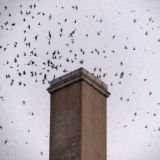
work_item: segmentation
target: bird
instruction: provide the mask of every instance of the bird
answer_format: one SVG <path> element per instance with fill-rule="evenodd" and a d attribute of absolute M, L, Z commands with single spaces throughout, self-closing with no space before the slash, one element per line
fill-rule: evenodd
<path fill-rule="evenodd" d="M 49 18 L 50 21 L 52 17 L 52 16 L 50 13 Z"/>
<path fill-rule="evenodd" d="M 11 26 L 15 26 L 17 24 L 13 23 L 12 22 Z"/>
<path fill-rule="evenodd" d="M 81 65 L 82 64 L 85 62 L 82 60 L 79 61 Z"/>
<path fill-rule="evenodd" d="M 120 78 L 123 78 L 124 74 L 124 72 L 121 72 L 120 74 Z"/>
<path fill-rule="evenodd" d="M 152 94 L 151 90 L 149 93 L 149 96 L 153 95 Z"/>
<path fill-rule="evenodd" d="M 4 8 L 6 11 L 8 7 L 6 6 L 4 6 Z"/>
<path fill-rule="evenodd" d="M 134 116 L 137 116 L 137 112 L 136 113 L 135 111 Z"/>
<path fill-rule="evenodd" d="M 36 35 L 35 38 L 36 42 L 38 38 L 38 35 Z"/>
<path fill-rule="evenodd" d="M 127 50 L 129 48 L 126 46 L 124 46 L 124 49 Z"/>
<path fill-rule="evenodd" d="M 13 85 L 14 81 L 14 79 L 12 79 L 10 85 L 11 87 Z"/>
<path fill-rule="evenodd" d="M 121 60 L 120 65 L 123 66 L 123 62 Z"/>
<path fill-rule="evenodd" d="M 148 127 L 146 124 L 145 126 L 146 130 Z"/>
<path fill-rule="evenodd" d="M 137 19 L 135 18 L 133 21 L 133 23 L 136 23 Z"/>
<path fill-rule="evenodd" d="M 153 113 L 153 116 L 156 116 L 156 113 Z"/>
<path fill-rule="evenodd" d="M 22 103 L 24 106 L 26 103 L 26 101 L 23 100 Z"/>
<path fill-rule="evenodd" d="M 4 142 L 4 144 L 7 144 L 8 140 L 6 139 Z"/>
<path fill-rule="evenodd" d="M 2 96 L 0 96 L 1 101 L 4 101 L 4 97 Z"/>

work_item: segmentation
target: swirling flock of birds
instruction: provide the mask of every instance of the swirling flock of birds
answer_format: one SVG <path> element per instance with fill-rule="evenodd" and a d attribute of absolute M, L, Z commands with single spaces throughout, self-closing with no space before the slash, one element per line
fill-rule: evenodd
<path fill-rule="evenodd" d="M 23 31 L 23 45 L 30 51 L 28 52 L 24 52 L 15 56 L 12 61 L 7 60 L 4 64 L 7 67 L 13 70 L 14 69 L 17 73 L 17 75 L 22 79 L 19 81 L 15 80 L 12 76 L 12 75 L 6 73 L 6 79 L 10 82 L 10 86 L 17 84 L 20 86 L 27 86 L 25 85 L 27 84 L 22 81 L 23 77 L 28 76 L 32 77 L 35 81 L 36 84 L 38 81 L 38 76 L 41 77 L 42 84 L 48 83 L 49 82 L 48 75 L 51 71 L 55 71 L 63 70 L 63 73 L 67 73 L 68 69 L 61 64 L 55 64 L 56 60 L 60 62 L 63 57 L 63 55 L 60 50 L 54 50 L 51 52 L 47 51 L 45 54 L 47 58 L 45 62 L 44 60 L 40 65 L 38 64 L 39 58 L 39 56 L 37 52 L 37 48 L 29 41 L 30 37 L 27 37 L 27 33 L 31 31 L 32 29 L 32 25 L 27 23 L 27 19 L 31 18 L 33 21 L 40 16 L 40 17 L 44 17 L 49 20 L 47 21 L 52 21 L 52 14 L 46 15 L 46 13 L 42 12 L 37 12 L 33 14 L 35 11 L 37 7 L 36 3 L 34 4 L 29 5 L 29 10 L 24 11 L 22 5 L 19 6 L 20 10 L 20 14 L 22 18 L 22 21 L 26 24 L 26 28 Z M 84 62 L 84 61 L 81 57 L 81 55 L 85 55 L 86 53 L 85 49 L 79 48 L 79 53 L 74 53 L 74 52 L 71 48 L 74 44 L 75 43 L 74 36 L 76 33 L 76 29 L 77 19 L 74 19 L 73 23 L 76 27 L 68 33 L 67 38 L 70 40 L 64 44 L 69 48 L 69 54 L 73 54 L 73 58 L 68 57 L 64 58 L 67 63 L 75 63 L 78 61 L 82 66 Z M 25 59 L 30 59 L 24 64 L 23 64 L 25 68 L 35 68 L 42 67 L 42 71 L 39 73 L 35 71 L 31 71 L 27 72 L 24 68 L 24 70 L 20 70 L 21 66 L 20 66 L 19 62 L 22 58 Z M 1 30 L 6 30 L 4 31 L 13 30 L 14 32 L 14 27 L 15 29 L 16 25 L 19 25 L 14 22 L 9 23 L 9 20 L 6 20 L 1 26 Z M 67 17 L 64 20 L 60 22 L 58 20 L 57 24 L 59 28 L 59 38 L 62 38 L 64 33 L 63 34 L 64 30 L 63 26 L 69 21 Z M 0 49 L 5 53 L 10 48 L 8 47 L 13 47 L 14 49 L 18 48 L 20 42 L 16 41 L 12 44 L 8 44 L 5 46 L 0 45 Z M 48 30 L 48 32 L 46 38 L 47 42 L 49 46 L 53 44 L 54 39 L 52 38 L 54 37 L 53 32 L 55 31 Z M 105 77 L 107 73 L 101 73 L 102 69 L 100 68 L 96 68 L 95 66 L 94 71 L 99 70 L 100 74 L 97 75 L 98 78 L 101 78 L 101 76 Z M 103 54 L 98 49 L 94 48 L 95 49 L 91 50 L 91 54 L 99 54 L 97 55 Z M 104 19 L 97 19 L 95 15 L 94 14 L 91 18 L 97 22 L 98 23 L 102 23 Z M 4 5 L 4 11 L 8 13 L 8 17 L 11 18 L 12 14 L 8 11 L 8 7 Z M 39 36 L 40 35 L 36 34 L 31 37 L 34 39 L 35 43 L 39 40 Z M 71 6 L 71 10 L 72 9 L 78 12 L 78 7 L 76 4 L 75 6 Z M 96 32 L 97 36 L 100 36 L 102 31 L 101 30 Z M 40 21 L 36 24 L 38 28 L 42 25 Z M 85 36 L 86 38 L 89 36 L 86 32 Z M 63 10 L 64 8 L 63 6 L 59 7 Z M 54 73 L 53 78 L 57 77 Z M 107 51 L 103 50 L 102 52 L 104 53 Z M 116 38 L 114 34 L 113 39 Z M 124 76 L 122 72 L 121 77 Z M 86 18 L 89 18 L 87 15 Z M 58 8 L 58 6 L 55 7 Z M 1 16 L 3 16 L 2 13 Z M 121 65 L 123 65 L 122 62 Z"/>
<path fill-rule="evenodd" d="M 55 13 L 50 13 L 43 11 L 39 11 L 39 1 L 26 5 L 19 3 L 18 8 L 14 13 L 10 6 L 6 5 L 5 4 L 0 12 L 0 18 L 5 17 L 0 23 L 0 34 L 10 33 L 8 34 L 16 33 L 12 39 L 13 41 L 0 44 L 0 58 L 4 57 L 2 64 L 6 71 L 5 75 L 1 75 L 6 79 L 6 83 L 11 87 L 15 86 L 20 87 L 25 87 L 30 84 L 30 81 L 26 81 L 26 77 L 33 82 L 42 85 L 48 84 L 51 80 L 56 78 L 58 73 L 64 74 L 70 71 L 69 66 L 84 66 L 89 60 L 85 57 L 100 57 L 100 59 L 104 59 L 106 64 L 109 55 L 116 55 L 117 51 L 115 49 L 107 50 L 105 44 L 101 50 L 96 44 L 91 48 L 86 48 L 86 45 L 78 44 L 78 40 L 77 33 L 79 29 L 77 26 L 81 23 L 78 18 L 81 8 L 76 4 L 69 6 L 69 10 L 72 10 L 73 16 L 69 17 L 65 17 L 65 13 L 60 19 L 56 18 Z M 87 21 L 95 26 L 96 30 L 90 33 L 84 31 L 81 37 L 87 41 L 90 37 L 99 41 L 103 35 L 104 32 L 102 26 L 104 21 L 104 17 L 100 17 L 95 14 L 87 14 L 83 16 L 83 21 Z M 108 78 L 108 72 L 106 72 L 100 64 L 96 66 L 92 66 L 92 72 L 97 78 L 109 81 Z M 122 85 L 124 77 L 132 77 L 134 73 L 126 72 L 122 69 L 122 71 L 114 73 L 113 75 L 117 80 L 116 85 Z M 61 5 L 55 5 L 53 10 L 58 10 L 58 13 L 65 12 L 65 6 Z M 122 50 L 127 51 L 136 52 L 136 46 L 131 47 L 124 45 Z M 122 96 L 118 98 L 120 102 L 124 101 L 129 102 L 131 98 Z M 153 17 L 149 17 L 146 25 L 152 25 L 154 21 Z M 118 34 L 112 34 L 109 41 L 113 41 L 118 38 Z M 140 27 L 145 36 L 149 36 L 150 32 L 147 30 L 144 31 L 143 27 Z M 134 122 L 139 112 L 134 111 L 132 121 Z M 133 18 L 131 21 L 132 25 L 137 25 L 137 18 Z M 0 95 L 0 102 L 2 103 L 6 100 L 2 93 Z M 120 68 L 123 68 L 125 62 L 121 61 L 118 62 Z M 0 123 L 0 133 L 6 128 Z M 8 54 L 14 50 L 14 54 L 8 59 L 7 58 Z M 6 146 L 9 142 L 6 138 L 2 143 Z M 116 83 L 110 82 L 108 87 L 113 87 Z M 152 113 L 146 112 L 156 118 L 157 113 Z M 34 117 L 34 112 L 29 111 L 28 114 Z M 143 128 L 147 129 L 150 127 L 146 123 Z M 135 9 L 129 11 L 132 14 L 136 13 Z M 145 76 L 143 80 L 145 84 L 148 80 Z M 152 96 L 152 91 L 148 91 L 148 96 Z M 22 105 L 26 106 L 26 101 L 22 100 Z M 122 125 L 123 128 L 128 127 L 127 123 Z M 121 17 L 122 12 L 118 12 L 117 15 Z M 136 95 L 136 91 L 132 91 L 132 95 Z M 160 127 L 152 131 L 160 131 Z M 39 155 L 43 156 L 43 152 L 41 150 Z M 128 41 L 130 37 L 126 37 L 126 41 Z M 42 53 L 40 50 L 45 46 Z M 147 9 L 146 12 L 148 13 L 151 11 Z M 16 21 L 14 21 L 16 16 L 18 17 Z M 45 43 L 41 40 L 45 38 Z M 157 39 L 157 43 L 159 43 L 160 39 Z M 160 102 L 157 102 L 157 106 L 159 106 Z M 29 134 L 30 129 L 26 130 Z M 21 28 L 19 24 L 20 24 L 24 27 Z M 27 140 L 24 144 L 28 144 Z M 148 143 L 148 147 L 152 146 Z M 83 25 L 82 31 L 85 27 Z M 150 29 L 154 31 L 154 28 Z M 61 49 L 64 48 L 64 51 Z M 157 29 L 159 29 L 158 25 Z"/>

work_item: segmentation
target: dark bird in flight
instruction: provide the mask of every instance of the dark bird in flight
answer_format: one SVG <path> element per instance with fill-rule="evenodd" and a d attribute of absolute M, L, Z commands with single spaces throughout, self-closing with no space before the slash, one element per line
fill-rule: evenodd
<path fill-rule="evenodd" d="M 137 112 L 136 113 L 135 111 L 134 116 L 137 116 Z"/>
<path fill-rule="evenodd" d="M 7 142 L 7 138 L 4 142 L 4 144 L 7 144 L 8 140 Z"/>
<path fill-rule="evenodd" d="M 43 152 L 40 152 L 41 156 L 43 155 Z"/>

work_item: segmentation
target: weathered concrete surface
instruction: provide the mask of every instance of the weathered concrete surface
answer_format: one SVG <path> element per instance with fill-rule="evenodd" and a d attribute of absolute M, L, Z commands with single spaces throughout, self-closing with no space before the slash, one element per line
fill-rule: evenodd
<path fill-rule="evenodd" d="M 106 97 L 90 85 L 83 81 L 82 84 L 82 117 L 81 124 L 82 122 L 81 135 L 82 139 L 81 140 L 81 148 L 82 150 L 81 152 L 82 158 L 80 159 L 85 160 L 106 160 Z"/>
<path fill-rule="evenodd" d="M 106 85 L 95 77 L 90 73 L 82 68 L 79 69 L 57 79 L 52 82 L 48 90 L 51 94 L 51 102 L 50 133 L 50 160 L 106 160 L 106 98 L 109 94 L 107 90 L 107 85 Z"/>
<path fill-rule="evenodd" d="M 81 132 L 81 83 L 78 82 L 71 85 L 61 89 L 55 92 L 51 95 L 51 110 L 50 129 L 50 160 L 80 160 L 80 152 Z"/>

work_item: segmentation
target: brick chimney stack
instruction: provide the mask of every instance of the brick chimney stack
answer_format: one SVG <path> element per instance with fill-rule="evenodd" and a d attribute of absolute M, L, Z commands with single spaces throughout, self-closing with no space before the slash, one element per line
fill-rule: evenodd
<path fill-rule="evenodd" d="M 108 89 L 106 84 L 105 84 L 83 68 L 80 68 L 76 70 L 67 74 L 56 79 L 51 82 L 48 91 L 51 95 L 50 126 L 50 160 L 106 160 L 106 99 L 109 95 Z"/>

